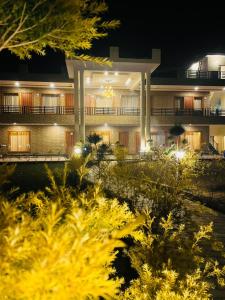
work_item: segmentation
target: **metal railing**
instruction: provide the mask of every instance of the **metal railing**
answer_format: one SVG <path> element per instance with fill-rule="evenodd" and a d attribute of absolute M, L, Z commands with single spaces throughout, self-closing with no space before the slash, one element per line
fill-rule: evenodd
<path fill-rule="evenodd" d="M 152 115 L 155 116 L 196 116 L 215 117 L 221 117 L 225 116 L 225 110 L 221 109 L 222 110 L 208 108 L 200 109 L 185 109 L 167 108 L 152 108 Z"/>
<path fill-rule="evenodd" d="M 203 71 L 191 70 L 187 70 L 186 73 L 186 78 L 193 79 L 225 79 L 225 72 L 223 71 Z"/>
<path fill-rule="evenodd" d="M 54 114 L 61 115 L 70 114 L 74 114 L 74 107 L 60 106 L 20 106 L 4 105 L 0 105 L 0 114 L 42 114 L 47 115 Z M 112 115 L 119 116 L 123 115 L 130 116 L 136 116 L 140 115 L 140 109 L 138 108 L 120 107 L 85 107 L 85 111 L 86 115 Z"/>
<path fill-rule="evenodd" d="M 140 109 L 138 108 L 120 107 L 86 107 L 86 114 L 89 115 L 114 115 L 118 116 L 122 115 L 131 116 L 136 116 L 140 115 Z"/>

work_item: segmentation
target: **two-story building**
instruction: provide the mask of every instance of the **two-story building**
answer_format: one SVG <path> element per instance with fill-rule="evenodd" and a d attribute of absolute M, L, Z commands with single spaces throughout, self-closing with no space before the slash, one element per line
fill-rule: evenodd
<path fill-rule="evenodd" d="M 155 145 L 168 145 L 169 129 L 176 123 L 182 124 L 186 130 L 184 136 L 193 150 L 199 150 L 210 143 L 220 152 L 225 149 L 225 73 L 225 55 L 209 55 L 194 63 L 185 71 L 177 76 L 154 76 L 154 72 L 160 64 L 160 50 L 152 50 L 152 57 L 148 59 L 136 59 L 120 58 L 118 48 L 112 47 L 110 51 L 111 66 L 102 65 L 74 60 L 66 60 L 68 76 L 58 75 L 20 73 L 14 74 L 0 74 L 0 152 L 7 154 L 67 154 L 71 153 L 76 142 L 85 141 L 85 137 L 91 133 L 96 132 L 102 136 L 104 142 L 112 144 L 118 142 L 127 147 L 131 155 L 144 151 L 148 140 L 152 140 Z"/>

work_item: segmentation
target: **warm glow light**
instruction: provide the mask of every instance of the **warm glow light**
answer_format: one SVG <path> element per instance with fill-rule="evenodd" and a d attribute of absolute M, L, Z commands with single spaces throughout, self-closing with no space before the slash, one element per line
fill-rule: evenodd
<path fill-rule="evenodd" d="M 117 71 L 113 74 L 116 76 L 118 76 L 119 73 Z"/>
<path fill-rule="evenodd" d="M 200 88 L 198 87 L 193 88 L 196 90 L 197 90 Z"/>
<path fill-rule="evenodd" d="M 91 80 L 90 77 L 87 77 L 86 79 L 86 83 L 89 84 L 90 84 Z"/>
<path fill-rule="evenodd" d="M 50 85 L 50 88 L 54 88 L 55 86 L 55 84 L 54 83 L 50 83 L 49 87 Z"/>
<path fill-rule="evenodd" d="M 81 148 L 76 146 L 74 149 L 74 153 L 77 155 L 80 155 L 82 152 Z"/>
<path fill-rule="evenodd" d="M 189 69 L 189 70 L 196 71 L 199 69 L 199 62 L 195 62 L 197 63 L 193 63 Z"/>
<path fill-rule="evenodd" d="M 20 85 L 20 83 L 19 82 L 15 82 L 15 86 L 19 87 Z"/>
<path fill-rule="evenodd" d="M 14 125 L 18 124 L 14 122 L 13 125 Z"/>
<path fill-rule="evenodd" d="M 222 89 L 225 90 L 225 87 Z"/>
<path fill-rule="evenodd" d="M 109 84 L 108 84 L 103 87 L 104 88 L 103 93 L 103 94 L 106 98 L 110 98 L 114 96 L 114 92 L 112 86 Z"/>
<path fill-rule="evenodd" d="M 180 160 L 183 159 L 185 155 L 185 151 L 181 150 L 179 150 L 175 152 L 175 157 L 178 159 L 176 160 Z"/>
<path fill-rule="evenodd" d="M 108 76 L 109 72 L 107 71 L 105 71 L 104 74 L 106 76 Z"/>
<path fill-rule="evenodd" d="M 57 126 L 57 123 L 54 123 L 54 126 Z"/>
<path fill-rule="evenodd" d="M 128 78 L 125 83 L 126 87 L 127 86 L 131 83 L 131 78 Z"/>

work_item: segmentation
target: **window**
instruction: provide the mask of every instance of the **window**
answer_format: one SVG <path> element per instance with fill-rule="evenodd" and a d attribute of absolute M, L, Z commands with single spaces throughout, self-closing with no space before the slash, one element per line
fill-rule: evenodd
<path fill-rule="evenodd" d="M 53 94 L 43 94 L 42 97 L 42 106 L 48 107 L 59 106 L 60 106 L 60 99 L 59 95 Z"/>
<path fill-rule="evenodd" d="M 29 152 L 30 150 L 30 132 L 28 131 L 10 131 L 9 134 L 9 151 L 14 152 Z"/>
<path fill-rule="evenodd" d="M 122 95 L 121 98 L 121 107 L 132 108 L 138 108 L 138 105 L 139 99 L 138 95 Z"/>
<path fill-rule="evenodd" d="M 19 98 L 18 94 L 4 94 L 3 97 L 3 105 L 6 106 L 19 106 Z"/>
<path fill-rule="evenodd" d="M 197 131 L 196 132 L 188 131 L 183 135 L 182 136 L 182 140 L 183 138 L 187 140 L 187 142 L 191 149 L 196 150 L 200 150 L 201 146 L 201 132 Z"/>

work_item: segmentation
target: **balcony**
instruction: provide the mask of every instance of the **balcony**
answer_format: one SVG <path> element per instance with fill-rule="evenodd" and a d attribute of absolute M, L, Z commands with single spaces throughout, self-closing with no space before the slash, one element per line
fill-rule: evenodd
<path fill-rule="evenodd" d="M 225 79 L 225 72 L 223 71 L 199 71 L 187 70 L 186 73 L 186 78 L 193 79 Z"/>
<path fill-rule="evenodd" d="M 152 108 L 152 115 L 155 116 L 193 116 L 200 117 L 198 116 L 211 117 L 225 117 L 225 109 L 222 109 L 220 110 L 208 108 L 196 110 L 192 109 L 186 109 L 166 108 Z"/>
<path fill-rule="evenodd" d="M 59 115 L 73 115 L 74 113 L 74 107 L 58 106 L 9 106 L 1 105 L 0 108 L 0 114 L 33 114 L 50 115 L 54 114 Z M 86 115 L 101 115 L 124 116 L 136 116 L 140 115 L 140 109 L 138 108 L 120 107 L 85 107 L 85 111 Z"/>

